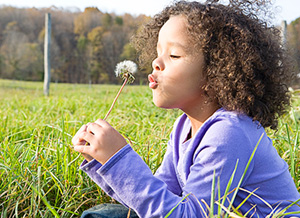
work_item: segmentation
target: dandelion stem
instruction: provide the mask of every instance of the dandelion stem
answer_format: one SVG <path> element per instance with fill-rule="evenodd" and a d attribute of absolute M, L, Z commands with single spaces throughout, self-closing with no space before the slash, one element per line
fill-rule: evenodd
<path fill-rule="evenodd" d="M 104 119 L 102 120 L 106 120 L 109 115 L 111 112 L 119 96 L 122 91 L 128 80 L 129 75 L 127 75 L 126 77 L 125 75 L 125 79 L 124 82 L 115 98 L 111 106 Z"/>

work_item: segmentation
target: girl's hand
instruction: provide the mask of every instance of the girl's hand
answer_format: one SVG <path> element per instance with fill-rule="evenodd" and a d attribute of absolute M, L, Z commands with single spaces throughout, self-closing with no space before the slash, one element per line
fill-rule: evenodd
<path fill-rule="evenodd" d="M 80 128 L 72 139 L 72 143 L 75 147 L 77 145 L 88 146 L 88 142 L 87 142 L 83 139 L 78 136 L 82 134 L 82 132 L 86 132 L 87 131 L 87 127 L 89 124 L 85 125 L 84 125 Z M 84 158 L 89 162 L 94 159 L 93 158 L 93 157 L 87 154 L 81 153 Z"/>
<path fill-rule="evenodd" d="M 74 141 L 80 143 L 74 143 L 74 149 L 79 152 L 85 155 L 90 155 L 99 162 L 103 164 L 118 151 L 127 144 L 126 140 L 124 139 L 122 135 L 113 128 L 110 124 L 103 120 L 99 119 L 94 123 L 90 123 L 87 128 L 82 130 L 78 135 L 78 138 Z M 85 146 L 82 142 L 89 142 L 89 146 Z"/>

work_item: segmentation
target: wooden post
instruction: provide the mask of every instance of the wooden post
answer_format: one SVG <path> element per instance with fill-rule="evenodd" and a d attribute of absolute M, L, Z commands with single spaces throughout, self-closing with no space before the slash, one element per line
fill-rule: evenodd
<path fill-rule="evenodd" d="M 50 13 L 46 13 L 45 16 L 45 32 L 44 51 L 44 95 L 49 96 L 49 92 L 51 77 L 51 70 L 50 55 L 51 37 L 51 15 Z"/>
<path fill-rule="evenodd" d="M 287 29 L 287 23 L 284 19 L 281 23 L 281 33 L 282 41 L 282 45 L 285 49 L 286 45 L 286 41 Z"/>

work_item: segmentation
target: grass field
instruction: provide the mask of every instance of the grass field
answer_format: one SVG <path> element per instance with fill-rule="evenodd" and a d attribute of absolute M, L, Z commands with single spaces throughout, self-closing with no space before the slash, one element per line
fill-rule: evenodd
<path fill-rule="evenodd" d="M 95 85 L 51 84 L 50 97 L 43 96 L 43 83 L 4 80 L 0 80 L 0 205 L 1 217 L 78 217 L 83 210 L 100 203 L 113 201 L 102 192 L 78 167 L 83 159 L 72 148 L 71 139 L 81 125 L 99 118 L 103 118 L 120 86 L 108 85 Z M 126 86 L 108 120 L 118 130 L 131 141 L 133 147 L 143 158 L 154 172 L 161 162 L 173 123 L 181 112 L 176 110 L 165 110 L 155 107 L 152 102 L 151 90 L 145 86 Z M 281 118 L 278 132 L 267 130 L 279 153 L 289 164 L 291 173 L 297 186 L 300 187 L 300 158 L 298 117 L 300 102 L 295 91 L 293 99 L 293 112 Z"/>

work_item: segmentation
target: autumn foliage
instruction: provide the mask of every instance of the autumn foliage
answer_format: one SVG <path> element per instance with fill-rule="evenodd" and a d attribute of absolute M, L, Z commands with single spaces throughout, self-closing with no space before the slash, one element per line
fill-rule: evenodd
<path fill-rule="evenodd" d="M 117 63 L 125 59 L 136 61 L 137 57 L 135 51 L 129 43 L 132 36 L 147 19 L 146 15 L 134 16 L 128 14 L 118 15 L 111 13 L 104 13 L 97 8 L 91 7 L 85 9 L 83 13 L 77 9 L 60 9 L 55 7 L 38 9 L 34 8 L 18 8 L 3 6 L 0 9 L 0 78 L 24 80 L 42 81 L 44 73 L 43 60 L 43 52 L 45 28 L 45 13 L 51 13 L 52 21 L 51 54 L 51 70 L 53 82 L 82 83 L 120 83 L 121 81 L 114 76 L 114 68 Z M 142 83 L 147 78 L 145 74 L 150 73 L 141 71 L 136 79 L 136 83 Z"/>

